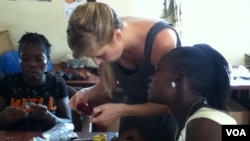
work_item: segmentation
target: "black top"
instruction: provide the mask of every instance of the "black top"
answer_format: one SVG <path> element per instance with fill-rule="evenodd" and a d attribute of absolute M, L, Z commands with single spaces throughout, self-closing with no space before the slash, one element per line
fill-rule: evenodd
<path fill-rule="evenodd" d="M 56 114 L 57 105 L 57 101 L 68 96 L 68 94 L 65 83 L 63 79 L 54 75 L 46 73 L 46 81 L 43 85 L 39 86 L 31 86 L 29 85 L 23 80 L 22 73 L 17 73 L 15 74 L 11 74 L 4 77 L 0 82 L 0 96 L 2 96 L 6 98 L 7 104 L 7 106 L 14 106 L 26 109 L 30 101 L 31 102 L 46 105 L 49 111 L 53 113 L 54 114 Z M 9 130 L 33 130 L 44 131 L 48 129 L 48 128 L 43 125 L 28 118 L 29 119 L 24 119 L 24 120 L 9 126 Z"/>
<path fill-rule="evenodd" d="M 170 28 L 173 29 L 173 28 L 169 23 L 161 21 L 161 22 L 156 23 L 150 30 L 146 38 L 145 48 L 144 55 L 144 60 L 139 69 L 140 70 L 129 70 L 123 67 L 116 63 L 114 66 L 115 73 L 116 77 L 127 96 L 130 102 L 128 103 L 143 103 L 147 102 L 147 88 L 148 90 L 149 77 L 154 74 L 154 68 L 150 60 L 152 47 L 154 40 L 154 39 L 157 34 L 157 33 L 166 28 Z M 177 48 L 181 46 L 181 42 L 178 36 Z M 177 31 L 174 29 L 175 33 Z"/>
<path fill-rule="evenodd" d="M 151 63 L 150 59 L 152 46 L 155 36 L 161 31 L 166 28 L 172 28 L 176 33 L 178 38 L 177 47 L 181 47 L 181 43 L 178 35 L 174 28 L 168 23 L 163 21 L 160 21 L 153 26 L 148 33 L 146 39 L 144 55 L 144 60 L 139 69 L 137 70 L 129 70 L 121 66 L 117 63 L 114 64 L 114 71 L 119 84 L 123 89 L 126 95 L 125 103 L 129 104 L 133 104 L 146 103 L 147 101 L 147 97 L 148 83 L 150 83 L 149 77 L 154 74 L 154 67 Z M 162 141 L 160 140 L 175 141 L 175 134 L 177 130 L 177 123 L 172 115 L 164 115 L 166 116 L 161 116 L 139 117 L 125 117 L 121 118 L 120 124 L 119 135 L 122 135 L 127 129 L 135 128 L 139 130 L 145 139 L 145 141 Z"/>

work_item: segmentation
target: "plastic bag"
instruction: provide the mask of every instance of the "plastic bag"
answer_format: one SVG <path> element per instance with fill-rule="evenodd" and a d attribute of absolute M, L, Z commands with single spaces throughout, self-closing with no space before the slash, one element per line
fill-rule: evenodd
<path fill-rule="evenodd" d="M 72 123 L 60 123 L 62 124 L 58 124 L 54 126 L 54 127 L 49 130 L 44 132 L 45 133 L 42 133 L 43 138 L 39 137 L 35 137 L 34 136 L 33 141 L 71 141 L 73 139 L 78 138 L 78 135 L 74 132 L 73 131 L 74 126 L 73 125 Z"/>

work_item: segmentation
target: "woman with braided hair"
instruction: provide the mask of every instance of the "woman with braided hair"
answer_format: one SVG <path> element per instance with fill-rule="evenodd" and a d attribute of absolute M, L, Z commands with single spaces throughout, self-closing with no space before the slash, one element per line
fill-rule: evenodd
<path fill-rule="evenodd" d="M 221 125 L 226 124 L 236 124 L 236 120 L 227 114 L 227 101 L 230 95 L 230 77 L 228 64 L 224 57 L 218 52 L 207 44 L 196 44 L 195 46 L 189 47 L 176 48 L 165 54 L 161 58 L 158 64 L 153 77 L 151 86 L 149 90 L 148 100 L 152 102 L 168 105 L 178 123 L 180 134 L 177 135 L 178 141 L 221 141 L 222 130 Z"/>

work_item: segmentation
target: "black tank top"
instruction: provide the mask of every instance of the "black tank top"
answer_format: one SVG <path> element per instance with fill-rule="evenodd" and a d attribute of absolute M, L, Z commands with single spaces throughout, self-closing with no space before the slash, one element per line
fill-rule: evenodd
<path fill-rule="evenodd" d="M 150 60 L 152 44 L 153 44 L 155 36 L 162 30 L 166 28 L 170 28 L 174 30 L 176 32 L 177 36 L 177 45 L 175 46 L 180 47 L 181 43 L 178 35 L 176 31 L 172 26 L 172 25 L 166 22 L 162 21 L 161 21 L 159 22 L 158 22 L 154 25 L 152 27 L 149 31 L 146 38 L 144 54 L 144 60 L 142 64 L 138 70 L 129 70 L 121 66 L 117 63 L 114 64 L 114 69 L 115 75 L 119 83 L 119 84 L 123 89 L 127 97 L 126 103 L 130 103 L 132 104 L 139 103 L 143 103 L 147 102 L 147 96 L 148 84 L 150 81 L 149 77 L 153 74 L 154 74 L 154 68 Z"/>

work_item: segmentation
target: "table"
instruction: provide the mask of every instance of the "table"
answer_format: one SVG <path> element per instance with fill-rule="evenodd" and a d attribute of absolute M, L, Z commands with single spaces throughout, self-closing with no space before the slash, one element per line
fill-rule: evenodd
<path fill-rule="evenodd" d="M 230 87 L 231 85 L 231 90 L 250 90 L 250 80 L 239 78 L 231 78 Z"/>
<path fill-rule="evenodd" d="M 41 136 L 41 132 L 31 132 L 15 131 L 0 131 L 0 140 L 3 141 L 31 141 L 32 138 L 36 136 Z"/>
<path fill-rule="evenodd" d="M 84 80 L 65 80 L 65 83 L 70 86 L 75 87 L 88 87 L 93 85 L 97 83 L 99 80 L 100 79 L 99 76 L 93 73 L 88 69 L 75 69 L 64 67 L 63 67 L 59 64 L 53 64 L 52 72 L 56 72 L 71 73 L 81 73 L 85 75 L 88 75 L 88 79 Z"/>
<path fill-rule="evenodd" d="M 231 79 L 230 87 L 231 89 L 231 97 L 234 99 L 238 102 L 246 107 L 250 108 L 249 105 L 250 107 L 250 80 L 248 80 L 240 78 L 235 78 L 237 79 Z"/>
<path fill-rule="evenodd" d="M 0 140 L 3 141 L 32 141 L 32 138 L 35 137 L 42 137 L 42 132 L 38 132 L 22 131 L 0 131 Z M 87 138 L 92 137 L 97 134 L 106 134 L 108 139 L 107 141 L 110 141 L 113 137 L 118 136 L 118 133 L 116 132 L 91 132 L 87 133 L 81 132 L 76 132 L 80 140 L 80 138 Z"/>
<path fill-rule="evenodd" d="M 250 74 L 248 69 L 241 65 L 239 66 L 234 66 L 230 67 L 231 75 L 230 73 L 231 78 L 230 82 L 231 90 L 250 90 L 250 80 L 249 78 Z M 248 77 L 248 79 L 246 79 L 240 78 L 243 76 Z"/>
<path fill-rule="evenodd" d="M 243 67 L 234 66 L 233 68 L 232 66 L 231 73 L 230 87 L 231 89 L 231 97 L 237 101 L 239 103 L 248 109 L 250 109 L 250 83 L 249 74 L 249 70 Z M 240 77 L 243 75 L 243 76 L 247 76 L 246 79 Z"/>

